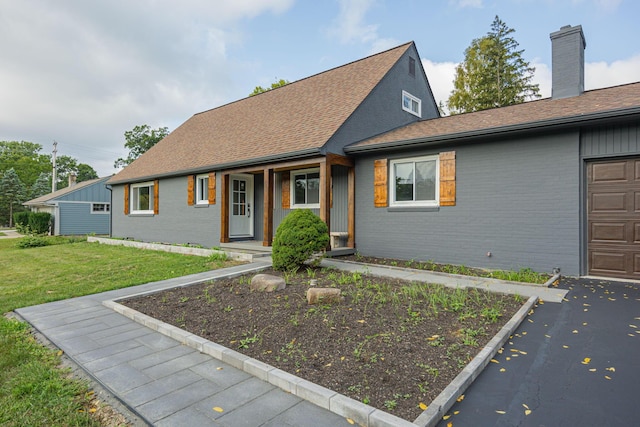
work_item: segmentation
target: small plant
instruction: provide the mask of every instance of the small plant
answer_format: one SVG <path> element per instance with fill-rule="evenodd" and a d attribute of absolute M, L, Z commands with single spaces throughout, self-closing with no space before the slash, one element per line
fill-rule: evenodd
<path fill-rule="evenodd" d="M 184 296 L 179 299 L 180 304 L 181 303 L 183 303 L 188 302 L 190 298 L 186 296 Z"/>
<path fill-rule="evenodd" d="M 502 316 L 500 310 L 495 307 L 484 307 L 481 311 L 481 316 L 491 323 L 496 323 L 501 316 Z"/>
<path fill-rule="evenodd" d="M 17 247 L 22 249 L 39 247 L 46 246 L 50 244 L 49 240 L 43 237 L 37 236 L 25 236 L 18 240 L 16 244 Z"/>
<path fill-rule="evenodd" d="M 252 336 L 248 336 L 248 334 L 244 334 L 244 338 L 240 340 L 239 341 L 238 348 L 249 348 L 249 345 L 258 342 L 260 338 L 259 338 L 257 334 L 253 333 L 255 334 Z"/>
<path fill-rule="evenodd" d="M 204 291 L 204 297 L 207 303 L 210 304 L 217 302 L 217 298 L 216 297 L 209 294 L 209 289 L 207 286 Z"/>
<path fill-rule="evenodd" d="M 397 402 L 394 398 L 393 400 L 387 400 L 384 402 L 384 406 L 387 410 L 392 411 L 397 407 Z"/>
<path fill-rule="evenodd" d="M 222 309 L 224 310 L 222 311 L 229 313 L 227 312 L 231 312 L 234 309 L 232 305 L 228 305 Z"/>

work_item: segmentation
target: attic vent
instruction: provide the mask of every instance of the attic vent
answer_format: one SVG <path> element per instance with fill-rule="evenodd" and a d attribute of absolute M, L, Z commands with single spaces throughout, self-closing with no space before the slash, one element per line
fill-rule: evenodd
<path fill-rule="evenodd" d="M 415 60 L 413 57 L 409 57 L 409 75 L 415 77 Z"/>

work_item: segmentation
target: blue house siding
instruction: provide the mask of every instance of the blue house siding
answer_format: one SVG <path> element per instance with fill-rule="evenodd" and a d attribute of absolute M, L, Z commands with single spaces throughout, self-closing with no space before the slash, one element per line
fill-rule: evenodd
<path fill-rule="evenodd" d="M 581 135 L 581 156 L 586 159 L 640 154 L 640 123 L 634 122 L 630 123 L 604 126 L 595 127 L 584 130 Z"/>
<path fill-rule="evenodd" d="M 109 214 L 101 213 L 92 213 L 92 202 L 59 202 L 57 211 L 58 217 L 56 226 L 57 234 L 64 235 L 81 235 L 93 233 L 98 234 L 109 234 Z"/>
<path fill-rule="evenodd" d="M 356 249 L 363 255 L 422 260 L 498 269 L 517 269 L 529 267 L 537 271 L 551 272 L 554 267 L 561 267 L 564 274 L 575 275 L 580 274 L 580 185 L 579 136 L 578 131 L 560 134 L 435 149 L 414 150 L 410 154 L 370 155 L 356 160 Z M 456 205 L 427 210 L 395 211 L 391 208 L 375 208 L 373 200 L 373 160 L 384 158 L 388 159 L 431 154 L 456 150 Z"/>
<path fill-rule="evenodd" d="M 79 201 L 84 202 L 89 201 L 97 203 L 110 203 L 110 193 L 105 184 L 106 182 L 106 178 L 103 180 L 63 195 L 54 199 L 57 201 Z"/>
<path fill-rule="evenodd" d="M 187 201 L 187 176 L 162 179 L 159 182 L 159 213 L 155 215 L 124 215 L 124 186 L 120 185 L 113 186 L 112 222 L 112 237 L 129 238 L 150 242 L 188 243 L 199 244 L 205 247 L 219 246 L 220 228 L 220 200 L 215 205 L 201 206 L 188 206 Z M 221 181 L 217 173 L 217 188 L 220 189 Z"/>

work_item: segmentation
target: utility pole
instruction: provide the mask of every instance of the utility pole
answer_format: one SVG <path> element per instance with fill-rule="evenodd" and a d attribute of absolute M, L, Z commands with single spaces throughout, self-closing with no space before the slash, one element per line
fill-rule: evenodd
<path fill-rule="evenodd" d="M 56 192 L 57 171 L 56 161 L 57 149 L 57 143 L 55 140 L 53 143 L 53 151 L 52 162 L 53 166 L 52 179 L 52 192 Z"/>

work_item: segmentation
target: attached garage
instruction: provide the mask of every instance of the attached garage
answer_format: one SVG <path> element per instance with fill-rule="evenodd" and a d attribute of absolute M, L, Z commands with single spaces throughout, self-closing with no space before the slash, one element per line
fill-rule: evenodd
<path fill-rule="evenodd" d="M 588 274 L 593 275 L 634 279 L 640 279 L 640 157 L 601 161 L 595 161 L 587 163 L 587 208 L 588 230 Z"/>

